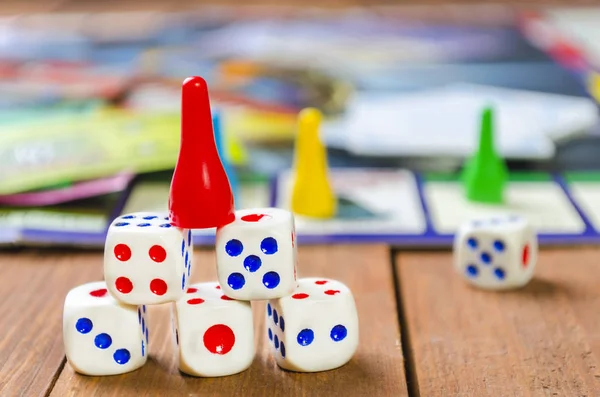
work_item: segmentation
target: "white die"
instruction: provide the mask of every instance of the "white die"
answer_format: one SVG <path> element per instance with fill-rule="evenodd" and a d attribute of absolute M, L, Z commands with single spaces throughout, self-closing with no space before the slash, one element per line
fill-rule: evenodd
<path fill-rule="evenodd" d="M 454 269 L 470 283 L 483 289 L 502 290 L 522 287 L 531 280 L 537 260 L 538 250 L 537 235 L 533 228 L 525 218 L 516 215 L 473 220 L 464 223 L 457 232 L 454 243 Z"/>
<path fill-rule="evenodd" d="M 236 218 L 234 222 L 217 229 L 216 240 L 216 248 L 218 279 L 225 294 L 233 298 L 243 300 L 263 300 L 285 296 L 293 292 L 297 285 L 296 276 L 296 267 L 297 249 L 295 241 L 295 226 L 293 214 L 286 210 L 274 208 L 260 208 L 235 211 Z"/>
<path fill-rule="evenodd" d="M 63 314 L 63 335 L 65 351 L 67 359 L 74 370 L 79 373 L 92 376 L 123 374 L 137 369 L 144 365 L 148 356 L 149 325 L 145 305 L 135 306 L 123 304 L 117 301 L 108 293 L 105 282 L 93 282 L 76 287 L 69 292 L 65 300 Z"/>
<path fill-rule="evenodd" d="M 178 228 L 171 225 L 167 216 L 163 213 L 140 212 L 121 216 L 113 221 L 109 228 L 105 244 L 104 261 L 104 275 L 110 293 L 121 302 L 129 304 L 157 304 L 175 301 L 184 295 L 192 271 L 193 255 L 193 247 L 191 230 Z"/>
<path fill-rule="evenodd" d="M 219 284 L 215 282 L 195 284 L 189 287 L 187 294 L 172 306 L 172 317 L 174 338 L 178 355 L 179 368 L 183 372 L 193 376 L 212 377 L 231 375 L 246 370 L 251 364 L 255 355 L 253 320 L 250 302 L 233 300 L 223 294 Z"/>
<path fill-rule="evenodd" d="M 292 295 L 268 301 L 266 312 L 267 336 L 269 340 L 272 354 L 280 367 L 297 372 L 316 372 L 337 368 L 347 363 L 357 350 L 359 338 L 358 333 L 359 328 L 358 319 L 354 298 L 349 288 L 340 282 L 330 279 L 304 278 L 299 280 L 299 285 Z"/>

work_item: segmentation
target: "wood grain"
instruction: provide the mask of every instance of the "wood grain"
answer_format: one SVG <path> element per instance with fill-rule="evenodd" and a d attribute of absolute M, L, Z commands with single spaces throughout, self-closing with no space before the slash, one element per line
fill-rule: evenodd
<path fill-rule="evenodd" d="M 258 11 L 263 15 L 267 13 L 281 13 L 295 7 L 306 10 L 306 6 L 323 10 L 332 9 L 362 8 L 390 16 L 394 15 L 413 20 L 425 20 L 433 22 L 464 22 L 480 24 L 514 23 L 514 11 L 520 9 L 533 10 L 551 6 L 567 5 L 572 8 L 594 5 L 594 1 L 569 2 L 565 0 L 531 0 L 525 3 L 513 0 L 486 2 L 474 0 L 465 0 L 458 2 L 450 2 L 446 0 L 428 0 L 424 1 L 406 0 L 300 0 L 253 0 L 249 3 L 238 0 L 139 0 L 126 2 L 117 0 L 40 0 L 27 2 L 20 0 L 2 0 L 0 4 L 0 15 L 9 15 L 33 13 L 84 13 L 141 11 L 160 12 L 191 10 L 196 10 L 201 7 L 234 6 L 245 13 L 252 13 Z"/>
<path fill-rule="evenodd" d="M 62 311 L 65 295 L 71 287 L 86 282 L 102 279 L 101 256 L 94 254 L 75 254 L 69 256 L 53 253 L 0 254 L 0 278 L 2 285 L 0 292 L 0 396 L 30 396 L 43 395 L 52 384 L 64 358 L 64 351 L 62 341 Z"/>
<path fill-rule="evenodd" d="M 541 251 L 535 278 L 523 290 L 499 293 L 480 290 L 468 286 L 452 270 L 450 253 L 417 253 L 400 255 L 396 258 L 402 302 L 410 345 L 408 355 L 414 364 L 420 396 L 600 396 L 600 267 L 598 261 L 600 249 L 573 249 Z"/>
<path fill-rule="evenodd" d="M 337 396 L 407 396 L 404 368 L 397 317 L 391 263 L 388 250 L 385 246 L 333 246 L 329 247 L 301 247 L 299 254 L 299 275 L 328 277 L 340 280 L 348 285 L 355 295 L 360 321 L 360 345 L 357 354 L 346 366 L 336 370 L 313 374 L 299 374 L 280 370 L 269 355 L 264 326 L 264 302 L 254 303 L 257 355 L 253 364 L 248 370 L 240 374 L 219 378 L 196 378 L 181 374 L 178 370 L 173 356 L 168 305 L 150 306 L 151 341 L 150 339 L 150 361 L 138 371 L 124 375 L 107 377 L 89 377 L 75 374 L 67 363 L 50 395 L 59 397 L 70 396 L 230 396 L 234 395 L 255 396 L 314 396 L 318 395 Z M 201 252 L 196 254 L 196 269 L 193 278 L 195 282 L 216 279 L 214 252 Z"/>
<path fill-rule="evenodd" d="M 46 0 L 27 2 L 16 0 L 4 0 L 0 2 L 0 15 L 14 15 L 34 13 L 45 13 L 54 12 L 59 6 L 65 2 L 65 0 Z"/>

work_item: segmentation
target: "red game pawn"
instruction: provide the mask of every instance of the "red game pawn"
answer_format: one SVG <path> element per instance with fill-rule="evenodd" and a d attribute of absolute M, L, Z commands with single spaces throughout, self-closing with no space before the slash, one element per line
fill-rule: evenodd
<path fill-rule="evenodd" d="M 181 138 L 179 157 L 174 172 L 170 189 L 169 202 L 170 220 L 173 225 L 181 228 L 196 229 L 216 227 L 231 223 L 235 219 L 234 210 L 234 200 L 231 187 L 217 150 L 213 130 L 211 111 L 207 85 L 203 78 L 194 76 L 186 79 L 182 85 Z"/>

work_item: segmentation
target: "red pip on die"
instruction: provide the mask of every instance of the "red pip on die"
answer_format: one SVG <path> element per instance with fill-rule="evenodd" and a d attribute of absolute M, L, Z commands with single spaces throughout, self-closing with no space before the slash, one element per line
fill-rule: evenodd
<path fill-rule="evenodd" d="M 108 290 L 113 297 L 122 303 L 135 305 L 144 304 L 157 304 L 176 301 L 185 293 L 191 276 L 193 257 L 193 247 L 191 230 L 178 228 L 171 224 L 168 217 L 162 213 L 140 212 L 121 216 L 113 221 L 109 228 L 105 244 L 104 263 L 104 275 Z"/>

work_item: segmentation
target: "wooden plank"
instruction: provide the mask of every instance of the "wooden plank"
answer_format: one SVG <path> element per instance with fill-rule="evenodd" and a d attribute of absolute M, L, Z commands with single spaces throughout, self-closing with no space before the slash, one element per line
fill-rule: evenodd
<path fill-rule="evenodd" d="M 130 2 L 115 0 L 104 0 L 100 1 L 96 0 L 64 0 L 58 8 L 57 6 L 55 12 L 83 12 L 87 13 L 104 12 L 117 12 L 140 11 L 168 11 L 177 3 L 173 1 L 153 0 L 141 0 Z"/>
<path fill-rule="evenodd" d="M 489 292 L 469 287 L 453 272 L 450 253 L 410 253 L 398 255 L 396 259 L 404 317 L 408 326 L 405 350 L 410 359 L 421 396 L 600 396 L 600 287 L 599 249 L 588 248 L 575 250 L 545 250 L 541 253 L 534 279 L 523 290 L 506 292 Z"/>
<path fill-rule="evenodd" d="M 313 374 L 300 374 L 282 371 L 269 355 L 264 326 L 264 302 L 254 302 L 256 329 L 257 356 L 249 369 L 241 374 L 219 378 L 196 378 L 180 374 L 175 364 L 170 332 L 169 305 L 150 306 L 151 341 L 149 362 L 138 371 L 120 376 L 102 377 L 88 377 L 75 374 L 67 363 L 52 392 L 52 396 L 120 396 L 132 394 L 148 396 L 178 396 L 233 395 L 256 396 L 267 395 L 306 396 L 321 395 L 375 395 L 407 396 L 396 310 L 392 271 L 388 249 L 384 246 L 333 246 L 328 247 L 301 247 L 299 254 L 299 275 L 328 277 L 344 281 L 354 292 L 360 319 L 360 345 L 357 353 L 350 363 L 337 370 Z M 196 258 L 197 267 L 193 278 L 195 282 L 216 279 L 214 253 L 203 253 Z"/>
<path fill-rule="evenodd" d="M 85 282 L 102 279 L 102 268 L 101 256 L 94 254 L 79 254 L 66 256 L 55 253 L 28 253 L 24 254 L 0 254 L 0 278 L 2 284 L 0 294 L 0 396 L 28 396 L 44 395 L 53 382 L 64 360 L 64 351 L 62 341 L 62 305 L 67 292 L 71 287 Z"/>
<path fill-rule="evenodd" d="M 18 0 L 4 0 L 0 2 L 0 15 L 5 16 L 9 16 L 21 14 L 36 13 L 50 13 L 56 11 L 57 9 L 65 0 L 41 0 L 29 2 L 25 2 Z"/>

